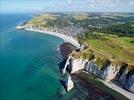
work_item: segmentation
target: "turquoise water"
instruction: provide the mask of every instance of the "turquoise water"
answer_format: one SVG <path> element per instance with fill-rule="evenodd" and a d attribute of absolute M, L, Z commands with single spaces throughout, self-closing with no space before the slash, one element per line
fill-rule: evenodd
<path fill-rule="evenodd" d="M 0 59 L 0 100 L 54 100 L 58 99 L 58 95 L 59 91 L 64 91 L 59 81 L 60 77 L 59 68 L 58 64 L 61 60 L 58 53 L 57 48 L 57 46 L 63 42 L 64 41 L 56 37 L 50 35 L 34 32 L 30 32 L 21 30 L 17 30 L 15 29 L 16 25 L 27 19 L 31 18 L 31 16 L 26 14 L 3 14 L 0 18 L 1 25 L 0 28 L 0 48 L 1 52 Z"/>
<path fill-rule="evenodd" d="M 64 42 L 63 41 L 63 40 L 59 38 L 49 35 L 41 33 L 36 32 L 32 32 L 21 30 L 16 30 L 15 26 L 26 20 L 30 19 L 32 16 L 28 14 L 4 14 L 0 16 L 0 100 L 89 100 L 89 97 L 92 96 L 93 92 L 95 93 L 92 89 L 92 87 L 88 87 L 87 84 L 82 81 L 78 79 L 73 79 L 74 83 L 74 88 L 69 92 L 67 94 L 64 88 L 59 81 L 62 77 L 60 76 L 59 67 L 58 63 L 62 60 L 57 50 L 57 46 Z M 104 99 L 104 95 L 98 97 L 103 98 L 103 99 L 104 100 L 114 100 L 112 99 Z M 106 94 L 106 98 L 107 96 L 109 97 L 110 96 Z M 98 98 L 96 95 L 96 99 Z"/>

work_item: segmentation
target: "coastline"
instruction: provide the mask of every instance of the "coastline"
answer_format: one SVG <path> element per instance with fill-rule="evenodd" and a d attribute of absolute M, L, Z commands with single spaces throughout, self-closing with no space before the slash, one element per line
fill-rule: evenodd
<path fill-rule="evenodd" d="M 103 84 L 113 90 L 114 90 L 119 93 L 131 100 L 133 100 L 134 96 L 134 94 L 122 88 L 111 82 L 107 82 L 103 80 L 98 78 L 98 81 L 102 82 Z M 82 71 L 85 73 L 91 75 L 91 74 L 85 71 Z"/>
<path fill-rule="evenodd" d="M 47 34 L 52 35 L 58 37 L 62 39 L 66 42 L 68 42 L 75 46 L 75 47 L 80 48 L 80 45 L 77 40 L 72 37 L 59 33 L 47 31 L 44 31 L 36 29 L 32 29 L 24 28 L 24 30 L 36 32 Z"/>
<path fill-rule="evenodd" d="M 81 71 L 77 71 L 79 72 L 73 74 L 73 77 L 75 77 L 83 82 L 89 86 L 88 88 L 95 92 L 102 94 L 100 93 L 105 93 L 110 95 L 115 99 L 105 99 L 108 100 L 133 100 L 133 99 L 127 96 L 126 96 L 112 88 L 105 84 L 99 79 L 95 76 L 93 76 L 93 75 L 82 70 Z M 97 91 L 98 89 L 100 91 Z"/>
<path fill-rule="evenodd" d="M 99 81 L 100 81 L 105 85 L 119 93 L 123 95 L 131 100 L 133 100 L 134 96 L 134 94 L 120 87 L 113 83 L 109 83 L 99 79 Z"/>
<path fill-rule="evenodd" d="M 59 33 L 55 32 L 45 31 L 37 29 L 29 28 L 25 28 L 22 26 L 18 26 L 21 28 L 23 28 L 23 30 L 36 32 L 52 35 L 58 37 L 62 39 L 66 42 L 68 42 L 78 48 L 80 48 L 80 45 L 77 40 L 76 40 L 72 37 Z M 114 90 L 119 93 L 123 95 L 131 100 L 133 99 L 134 95 L 134 94 L 125 90 L 121 88 L 115 84 L 113 83 L 109 83 L 104 81 L 100 79 L 97 79 L 104 84 L 106 85 L 104 86 L 108 86 L 110 89 Z"/>

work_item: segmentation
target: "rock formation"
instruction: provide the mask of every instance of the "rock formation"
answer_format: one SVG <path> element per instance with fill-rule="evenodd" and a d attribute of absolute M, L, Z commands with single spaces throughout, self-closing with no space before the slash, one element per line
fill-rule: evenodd
<path fill-rule="evenodd" d="M 74 87 L 73 82 L 71 78 L 70 74 L 68 74 L 66 82 L 65 81 L 66 90 L 69 91 Z"/>
<path fill-rule="evenodd" d="M 111 60 L 95 56 L 94 57 L 90 57 L 90 59 L 85 58 L 81 58 L 81 56 L 77 56 L 73 54 L 68 58 L 68 59 L 65 66 L 64 71 L 68 65 L 69 67 L 70 65 L 70 73 L 74 73 L 75 72 L 83 69 L 84 70 L 92 74 L 97 76 L 102 79 L 106 81 L 114 81 L 118 82 L 121 86 L 129 91 L 134 93 L 134 66 L 132 65 L 126 64 L 125 62 L 115 59 L 111 59 Z M 72 84 L 71 81 L 70 83 Z M 69 90 L 71 89 L 70 87 Z"/>

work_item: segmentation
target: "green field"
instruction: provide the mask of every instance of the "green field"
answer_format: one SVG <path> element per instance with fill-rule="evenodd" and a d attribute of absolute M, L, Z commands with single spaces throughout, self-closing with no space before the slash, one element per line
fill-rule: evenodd
<path fill-rule="evenodd" d="M 93 32 L 95 33 L 86 33 L 86 34 L 85 38 L 81 38 L 81 36 L 78 36 L 78 40 L 82 43 L 86 42 L 87 43 L 88 43 L 90 49 L 94 50 L 95 52 L 105 56 L 110 59 L 117 59 L 128 62 L 128 63 L 133 64 L 134 64 L 134 37 L 124 37 L 126 36 L 120 37 L 116 35 L 112 35 L 101 33 Z"/>
<path fill-rule="evenodd" d="M 52 15 L 46 14 L 42 14 L 38 16 L 36 16 L 27 23 L 28 24 L 36 26 L 45 25 L 46 25 L 46 23 L 50 20 L 55 20 L 57 17 L 57 15 Z"/>

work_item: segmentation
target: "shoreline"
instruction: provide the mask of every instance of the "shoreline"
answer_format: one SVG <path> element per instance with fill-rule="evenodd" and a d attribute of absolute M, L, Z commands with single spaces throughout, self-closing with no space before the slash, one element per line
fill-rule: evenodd
<path fill-rule="evenodd" d="M 119 86 L 112 82 L 108 82 L 103 80 L 99 78 L 97 78 L 99 82 L 100 82 L 104 83 L 102 84 L 114 91 L 117 92 L 123 96 L 131 100 L 133 100 L 134 96 L 134 94 L 127 90 L 126 90 L 123 88 Z M 84 71 L 80 71 L 83 72 L 93 77 L 93 75 L 91 75 L 91 73 Z M 76 73 L 80 73 L 79 72 L 78 70 L 77 72 L 73 73 L 77 75 Z"/>
<path fill-rule="evenodd" d="M 68 42 L 78 48 L 80 48 L 80 45 L 77 40 L 70 36 L 65 35 L 61 33 L 53 32 L 49 31 L 45 31 L 37 29 L 30 28 L 32 29 L 25 28 L 22 26 L 17 26 L 23 29 L 22 30 L 30 31 L 42 33 L 52 35 L 58 37 L 62 39 L 66 42 Z M 114 90 L 119 93 L 123 95 L 129 99 L 132 100 L 134 98 L 134 94 L 120 87 L 113 83 L 109 83 L 102 80 L 98 78 L 100 82 L 101 82 L 106 86 L 107 86 L 113 90 Z M 87 72 L 86 72 L 86 73 L 90 74 Z"/>
<path fill-rule="evenodd" d="M 128 98 L 128 99 L 133 100 L 134 96 L 134 94 L 122 88 L 111 82 L 112 83 L 109 83 L 99 79 L 99 81 L 100 81 L 106 86 L 107 86 L 113 90 L 114 90 L 119 93 L 123 95 Z"/>
<path fill-rule="evenodd" d="M 132 97 L 129 97 L 119 92 L 105 84 L 99 79 L 95 76 L 94 76 L 91 74 L 82 70 L 83 71 L 79 71 L 76 73 L 74 73 L 74 76 L 82 80 L 85 84 L 89 85 L 89 89 L 90 88 L 94 90 L 93 86 L 94 87 L 95 87 L 102 91 L 103 92 L 99 92 L 102 93 L 104 92 L 110 95 L 115 98 L 117 98 L 114 100 L 120 100 L 118 99 L 123 100 L 133 100 Z M 91 84 L 91 88 L 90 85 L 89 84 Z"/>
<path fill-rule="evenodd" d="M 77 40 L 72 37 L 59 33 L 56 32 L 44 31 L 36 29 L 30 29 L 24 28 L 23 30 L 31 31 L 36 32 L 47 34 L 55 36 L 60 38 L 64 40 L 64 42 L 68 42 L 75 46 L 75 47 L 80 48 L 80 45 Z"/>
<path fill-rule="evenodd" d="M 103 84 L 113 90 L 114 90 L 119 93 L 131 100 L 133 100 L 134 96 L 134 94 L 120 87 L 112 82 L 107 82 L 99 78 L 98 77 L 98 81 L 102 82 Z M 91 75 L 91 74 L 85 71 L 82 71 L 85 73 Z"/>

